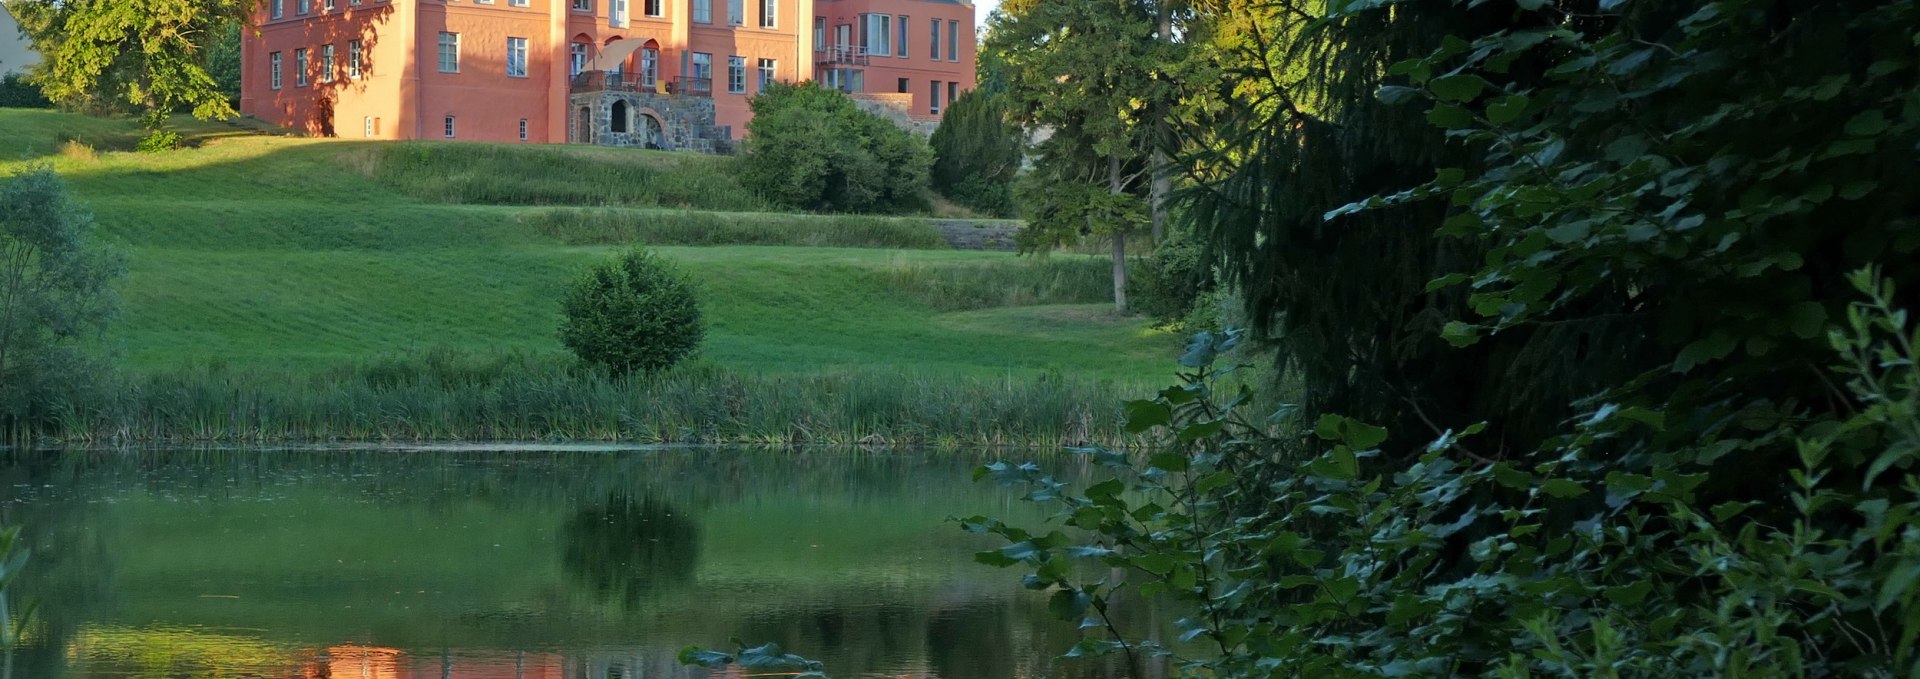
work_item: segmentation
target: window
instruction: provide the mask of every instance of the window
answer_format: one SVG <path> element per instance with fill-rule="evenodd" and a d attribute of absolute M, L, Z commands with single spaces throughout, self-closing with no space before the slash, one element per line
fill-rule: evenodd
<path fill-rule="evenodd" d="M 727 7 L 728 24 L 734 26 L 744 25 L 744 0 L 728 0 Z"/>
<path fill-rule="evenodd" d="M 930 58 L 936 60 L 940 59 L 940 38 L 941 20 L 937 19 L 931 19 L 930 48 Z"/>
<path fill-rule="evenodd" d="M 610 0 L 610 5 L 609 22 L 612 27 L 623 28 L 628 25 L 628 4 L 629 0 Z M 657 0 L 648 0 L 650 9 Z"/>
<path fill-rule="evenodd" d="M 897 42 L 895 53 L 899 58 L 907 58 L 909 54 L 909 18 L 903 15 L 897 17 L 895 28 Z"/>
<path fill-rule="evenodd" d="M 775 80 L 777 71 L 777 62 L 773 59 L 762 58 L 757 61 L 758 71 L 758 84 L 757 91 L 764 91 Z"/>
<path fill-rule="evenodd" d="M 863 39 L 862 46 L 868 56 L 891 56 L 892 40 L 891 34 L 892 16 L 883 14 L 863 14 L 862 19 Z"/>
<path fill-rule="evenodd" d="M 323 0 L 323 12 L 332 12 L 336 9 L 335 0 Z"/>
<path fill-rule="evenodd" d="M 616 100 L 610 107 L 609 124 L 610 132 L 621 133 L 629 131 L 629 123 L 630 113 L 627 104 L 623 101 Z"/>
<path fill-rule="evenodd" d="M 572 11 L 579 12 L 593 12 L 593 4 L 592 0 L 571 0 L 570 6 Z"/>
<path fill-rule="evenodd" d="M 947 95 L 946 100 L 949 106 L 951 106 L 958 96 L 957 81 L 949 81 L 947 84 Z"/>
<path fill-rule="evenodd" d="M 509 0 L 508 4 L 511 6 L 520 7 L 529 7 L 529 0 Z"/>
<path fill-rule="evenodd" d="M 494 4 L 494 0 L 473 0 L 474 3 L 478 4 L 482 4 L 489 5 Z M 449 2 L 453 2 L 458 0 L 448 0 Z"/>
<path fill-rule="evenodd" d="M 363 117 L 363 137 L 370 138 L 374 136 L 374 124 L 372 116 Z"/>
<path fill-rule="evenodd" d="M 459 73 L 459 33 L 441 32 L 438 35 L 438 70 L 443 73 Z"/>
<path fill-rule="evenodd" d="M 643 0 L 643 7 L 646 15 L 652 17 L 660 17 L 664 16 L 663 0 Z M 620 0 L 624 5 L 625 0 Z"/>
<path fill-rule="evenodd" d="M 692 21 L 699 23 L 711 23 L 711 8 L 712 0 L 692 0 Z"/>
<path fill-rule="evenodd" d="M 948 21 L 947 42 L 947 59 L 950 61 L 958 61 L 958 28 L 959 24 L 958 20 Z"/>
<path fill-rule="evenodd" d="M 443 125 L 444 137 L 450 139 L 455 138 L 455 116 L 449 115 L 444 117 Z"/>
<path fill-rule="evenodd" d="M 852 45 L 852 26 L 847 24 L 835 25 L 834 48 L 838 51 L 844 51 L 850 49 Z"/>
<path fill-rule="evenodd" d="M 311 9 L 311 0 L 296 0 L 296 15 L 306 15 L 310 13 Z"/>
<path fill-rule="evenodd" d="M 655 48 L 642 48 L 641 53 L 641 87 L 652 88 L 656 87 L 659 59 L 659 51 Z"/>
<path fill-rule="evenodd" d="M 362 60 L 363 56 L 363 48 L 361 40 L 354 40 L 349 42 L 349 56 L 348 67 L 350 79 L 357 79 L 363 76 Z"/>
<path fill-rule="evenodd" d="M 813 36 L 813 40 L 816 51 L 826 51 L 826 35 L 827 21 L 826 17 L 820 16 L 816 16 L 814 20 Z"/>
<path fill-rule="evenodd" d="M 270 67 L 271 89 L 278 90 L 282 88 L 282 66 L 283 60 L 281 52 L 272 52 L 270 55 Z"/>
<path fill-rule="evenodd" d="M 930 113 L 935 114 L 939 114 L 941 107 L 941 82 L 936 80 L 931 82 L 930 95 Z"/>
<path fill-rule="evenodd" d="M 576 42 L 571 44 L 570 50 L 571 64 L 571 76 L 577 76 L 584 70 L 588 60 L 590 46 L 586 43 Z"/>
<path fill-rule="evenodd" d="M 897 85 L 897 93 L 910 93 L 910 78 L 899 78 Z"/>
<path fill-rule="evenodd" d="M 761 9 L 759 27 L 766 29 L 772 29 L 777 28 L 777 14 L 778 16 L 777 4 L 778 0 L 761 0 Z"/>
<path fill-rule="evenodd" d="M 323 83 L 332 82 L 336 73 L 335 48 L 332 44 L 322 45 L 321 52 L 321 71 L 319 77 L 319 81 Z"/>
<path fill-rule="evenodd" d="M 706 80 L 710 82 L 712 77 L 711 64 L 711 57 L 710 53 L 695 52 L 692 55 L 692 77 L 697 80 Z"/>
<path fill-rule="evenodd" d="M 523 38 L 509 37 L 507 41 L 506 56 L 506 75 L 510 77 L 527 78 L 527 39 Z"/>
<path fill-rule="evenodd" d="M 272 0 L 270 16 L 275 20 L 283 18 L 284 14 L 284 6 L 285 0 Z"/>
<path fill-rule="evenodd" d="M 529 127 L 528 120 L 524 118 L 518 120 L 518 136 L 520 141 L 529 141 Z"/>
<path fill-rule="evenodd" d="M 728 56 L 727 88 L 729 93 L 741 94 L 745 92 L 745 58 L 740 56 Z"/>
<path fill-rule="evenodd" d="M 304 48 L 297 48 L 295 52 L 295 84 L 298 88 L 308 86 L 309 68 L 308 50 Z"/>

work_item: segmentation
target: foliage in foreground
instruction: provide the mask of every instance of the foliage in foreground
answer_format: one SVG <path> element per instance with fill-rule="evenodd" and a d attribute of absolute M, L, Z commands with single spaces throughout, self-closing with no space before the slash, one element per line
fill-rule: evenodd
<path fill-rule="evenodd" d="M 49 404 L 71 396 L 89 382 L 97 367 L 80 351 L 80 342 L 101 332 L 116 310 L 117 299 L 110 285 L 124 270 L 120 257 L 94 242 L 92 216 L 71 201 L 62 180 L 49 169 L 31 169 L 0 180 L 0 433 L 29 428 L 50 415 Z"/>
<path fill-rule="evenodd" d="M 0 108 L 50 108 L 53 103 L 41 92 L 39 87 L 28 81 L 25 75 L 18 73 L 11 73 L 0 77 Z"/>
<path fill-rule="evenodd" d="M 1069 656 L 1124 654 L 1135 675 L 1151 659 L 1171 657 L 1190 673 L 1226 677 L 1480 676 L 1485 677 L 1905 677 L 1920 670 L 1920 476 L 1920 370 L 1915 364 L 1917 336 L 1905 313 L 1890 306 L 1893 288 L 1865 271 L 1852 280 L 1865 297 L 1827 337 L 1856 410 L 1851 416 L 1744 423 L 1747 437 L 1782 441 L 1798 450 L 1795 468 L 1748 482 L 1784 490 L 1788 503 L 1765 504 L 1756 493 L 1714 486 L 1713 475 L 1727 472 L 1702 453 L 1728 452 L 1737 439 L 1678 438 L 1616 451 L 1623 441 L 1685 430 L 1664 412 L 1603 401 L 1589 402 L 1570 430 L 1530 452 L 1492 461 L 1483 455 L 1480 424 L 1442 433 L 1418 451 L 1387 451 L 1388 430 L 1336 415 L 1323 415 L 1304 439 L 1272 435 L 1270 424 L 1243 413 L 1244 394 L 1216 393 L 1216 381 L 1230 372 L 1211 362 L 1239 338 L 1201 334 L 1183 360 L 1185 383 L 1128 405 L 1128 430 L 1147 433 L 1157 452 L 1144 461 L 1101 448 L 1084 451 L 1117 476 L 1076 493 L 1031 465 L 989 464 L 980 473 L 1029 487 L 1028 500 L 1056 508 L 1062 528 L 1029 530 L 984 517 L 965 519 L 966 529 L 1003 536 L 1007 546 L 977 555 L 984 564 L 1025 567 L 1028 588 L 1052 591 L 1051 610 L 1085 628 L 1105 629 L 1109 601 L 1124 591 L 1171 598 L 1190 608 L 1180 648 L 1098 633 L 1083 640 Z M 1088 579 L 1087 561 L 1128 572 L 1125 578 Z"/>
<path fill-rule="evenodd" d="M 675 265 L 643 249 L 634 249 L 587 271 L 575 280 L 562 302 L 561 343 L 585 363 L 618 375 L 659 372 L 680 362 L 694 353 L 705 336 L 703 318 L 693 287 Z"/>
<path fill-rule="evenodd" d="M 790 208 L 816 211 L 897 213 L 924 210 L 932 154 L 925 142 L 879 117 L 858 108 L 844 93 L 809 82 L 797 84 L 773 83 L 749 101 L 754 116 L 748 124 L 749 139 L 740 162 L 742 182 L 761 195 Z"/>

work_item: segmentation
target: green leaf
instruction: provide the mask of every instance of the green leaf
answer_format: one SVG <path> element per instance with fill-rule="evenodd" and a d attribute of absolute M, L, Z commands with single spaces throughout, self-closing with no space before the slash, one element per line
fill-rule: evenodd
<path fill-rule="evenodd" d="M 1472 117 L 1465 109 L 1449 104 L 1437 104 L 1428 113 L 1427 118 L 1429 122 L 1444 129 L 1461 129 L 1471 127 L 1473 123 Z"/>
<path fill-rule="evenodd" d="M 1814 339 L 1824 334 L 1827 322 L 1827 315 L 1823 305 L 1812 301 L 1804 301 L 1795 304 L 1788 308 L 1785 315 L 1789 321 L 1792 332 L 1798 337 L 1804 339 Z"/>
<path fill-rule="evenodd" d="M 1184 442 L 1194 441 L 1211 437 L 1219 433 L 1224 427 L 1226 421 L 1217 419 L 1194 423 L 1183 428 L 1178 435 L 1178 440 Z"/>
<path fill-rule="evenodd" d="M 1844 131 L 1851 136 L 1862 137 L 1876 135 L 1885 131 L 1889 126 L 1888 120 L 1883 112 L 1877 109 L 1868 109 L 1855 115 L 1844 124 Z"/>
<path fill-rule="evenodd" d="M 1054 593 L 1049 600 L 1048 606 L 1049 610 L 1057 619 L 1067 621 L 1077 621 L 1083 617 L 1090 604 L 1089 597 L 1083 592 L 1078 590 L 1064 589 Z"/>
<path fill-rule="evenodd" d="M 1154 454 L 1148 462 L 1151 467 L 1170 472 L 1179 472 L 1186 471 L 1189 467 L 1189 458 L 1184 454 L 1172 452 Z"/>
<path fill-rule="evenodd" d="M 1626 606 L 1636 605 L 1643 601 L 1653 589 L 1653 583 L 1649 580 L 1641 580 L 1626 586 L 1610 587 L 1606 589 L 1605 594 L 1607 599 L 1617 605 Z"/>
<path fill-rule="evenodd" d="M 1381 102 L 1391 105 L 1403 103 L 1418 98 L 1421 94 L 1419 90 L 1411 87 L 1392 85 L 1380 87 L 1376 95 Z"/>
<path fill-rule="evenodd" d="M 1573 498 L 1584 494 L 1588 491 L 1579 484 L 1573 481 L 1565 479 L 1550 479 L 1541 484 L 1540 489 L 1549 495 L 1556 498 Z"/>
<path fill-rule="evenodd" d="M 1172 417 L 1172 410 L 1167 404 L 1150 400 L 1137 400 L 1127 402 L 1125 406 L 1127 417 L 1125 428 L 1128 433 L 1140 433 L 1156 427 L 1168 424 Z"/>
<path fill-rule="evenodd" d="M 1449 344 L 1457 348 L 1469 346 L 1476 343 L 1479 339 L 1479 327 L 1459 321 L 1449 321 L 1442 329 L 1441 338 Z"/>
<path fill-rule="evenodd" d="M 1486 81 L 1478 76 L 1465 74 L 1438 77 L 1432 80 L 1428 85 L 1437 97 L 1443 100 L 1457 102 L 1467 102 L 1477 98 L 1487 85 Z"/>
<path fill-rule="evenodd" d="M 1489 121 L 1496 125 L 1502 125 L 1514 121 L 1524 114 L 1530 102 L 1529 98 L 1523 95 L 1509 95 L 1495 99 L 1486 106 L 1486 115 Z"/>
<path fill-rule="evenodd" d="M 1310 568 L 1318 565 L 1325 558 L 1325 552 L 1321 550 L 1309 548 L 1302 548 L 1294 551 L 1292 555 L 1295 561 L 1302 566 Z"/>
<path fill-rule="evenodd" d="M 1687 373 L 1700 364 L 1726 357 L 1735 347 L 1735 343 L 1731 335 L 1722 331 L 1717 331 L 1706 337 L 1692 342 L 1682 348 L 1673 362 L 1672 371 L 1678 373 Z"/>

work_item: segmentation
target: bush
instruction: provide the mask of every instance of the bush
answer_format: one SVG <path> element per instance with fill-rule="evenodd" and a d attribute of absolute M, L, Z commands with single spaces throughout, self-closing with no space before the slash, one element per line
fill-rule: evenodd
<path fill-rule="evenodd" d="M 181 147 L 183 139 L 182 135 L 176 131 L 165 129 L 155 129 L 150 132 L 137 143 L 136 150 L 143 153 L 154 153 L 175 150 Z"/>
<path fill-rule="evenodd" d="M 0 77 L 0 108 L 51 108 L 52 104 L 37 86 L 27 81 L 24 75 L 16 73 Z"/>
<path fill-rule="evenodd" d="M 586 272 L 574 282 L 563 302 L 563 322 L 560 332 L 562 343 L 584 362 L 622 376 L 636 371 L 652 373 L 672 366 L 695 352 L 704 335 L 704 325 L 692 286 L 674 266 L 645 250 L 636 249 Z"/>
<path fill-rule="evenodd" d="M 844 93 L 809 82 L 797 84 L 773 84 L 749 101 L 754 115 L 747 127 L 749 135 L 741 161 L 741 182 L 766 197 L 790 208 L 825 211 L 900 213 L 925 209 L 931 152 L 923 141 L 879 117 L 859 109 Z"/>
<path fill-rule="evenodd" d="M 43 424 L 52 412 L 73 401 L 101 370 L 80 351 L 79 344 L 102 329 L 115 312 L 117 300 L 110 285 L 124 268 L 117 256 L 93 244 L 93 218 L 70 200 L 65 186 L 50 169 L 32 169 L 0 180 L 0 261 L 12 263 L 0 277 L 0 432 L 27 432 Z"/>
<path fill-rule="evenodd" d="M 1203 258 L 1203 248 L 1185 235 L 1176 231 L 1158 245 L 1151 256 L 1137 260 L 1130 274 L 1130 295 L 1134 310 L 1152 318 L 1161 326 L 1172 327 L 1184 325 L 1190 317 L 1213 314 L 1214 310 L 1202 309 L 1202 301 L 1214 287 L 1212 274 Z M 1192 329 L 1212 329 L 1209 322 L 1206 327 Z"/>
<path fill-rule="evenodd" d="M 1024 142 L 1023 131 L 1007 122 L 1007 105 L 1004 97 L 975 90 L 962 95 L 952 103 L 930 141 L 935 157 L 931 172 L 932 186 L 947 197 L 969 207 L 1001 217 L 1010 216 L 1014 211 L 1012 184 L 1021 164 Z"/>

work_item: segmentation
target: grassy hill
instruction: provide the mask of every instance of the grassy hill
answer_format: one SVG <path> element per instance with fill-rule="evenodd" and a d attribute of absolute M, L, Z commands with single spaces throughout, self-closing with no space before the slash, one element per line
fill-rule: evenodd
<path fill-rule="evenodd" d="M 383 143 L 262 136 L 215 124 L 191 126 L 194 148 L 160 155 L 126 152 L 137 136 L 129 123 L 43 111 L 0 110 L 0 173 L 44 162 L 59 172 L 96 216 L 105 237 L 129 253 L 132 273 L 121 285 L 124 314 L 102 342 L 130 375 L 117 396 L 161 391 L 137 380 L 239 379 L 233 375 L 272 375 L 271 382 L 353 390 L 381 390 L 369 367 L 436 360 L 459 365 L 533 365 L 559 375 L 568 359 L 555 338 L 559 292 L 571 275 L 633 242 L 647 243 L 683 265 L 699 283 L 712 331 L 690 375 L 720 375 L 747 390 L 759 378 L 867 383 L 889 379 L 976 390 L 987 384 L 1073 383 L 1074 399 L 1115 399 L 1165 377 L 1176 339 L 1106 310 L 1106 265 L 1098 258 L 1061 254 L 1042 260 L 1003 253 L 950 250 L 923 219 L 779 214 L 733 180 L 725 158 L 597 148 L 435 143 Z M 98 429 L 114 418 L 77 412 L 68 428 Z M 397 435 L 374 425 L 353 436 Z M 315 424 L 311 435 L 344 435 Z"/>

